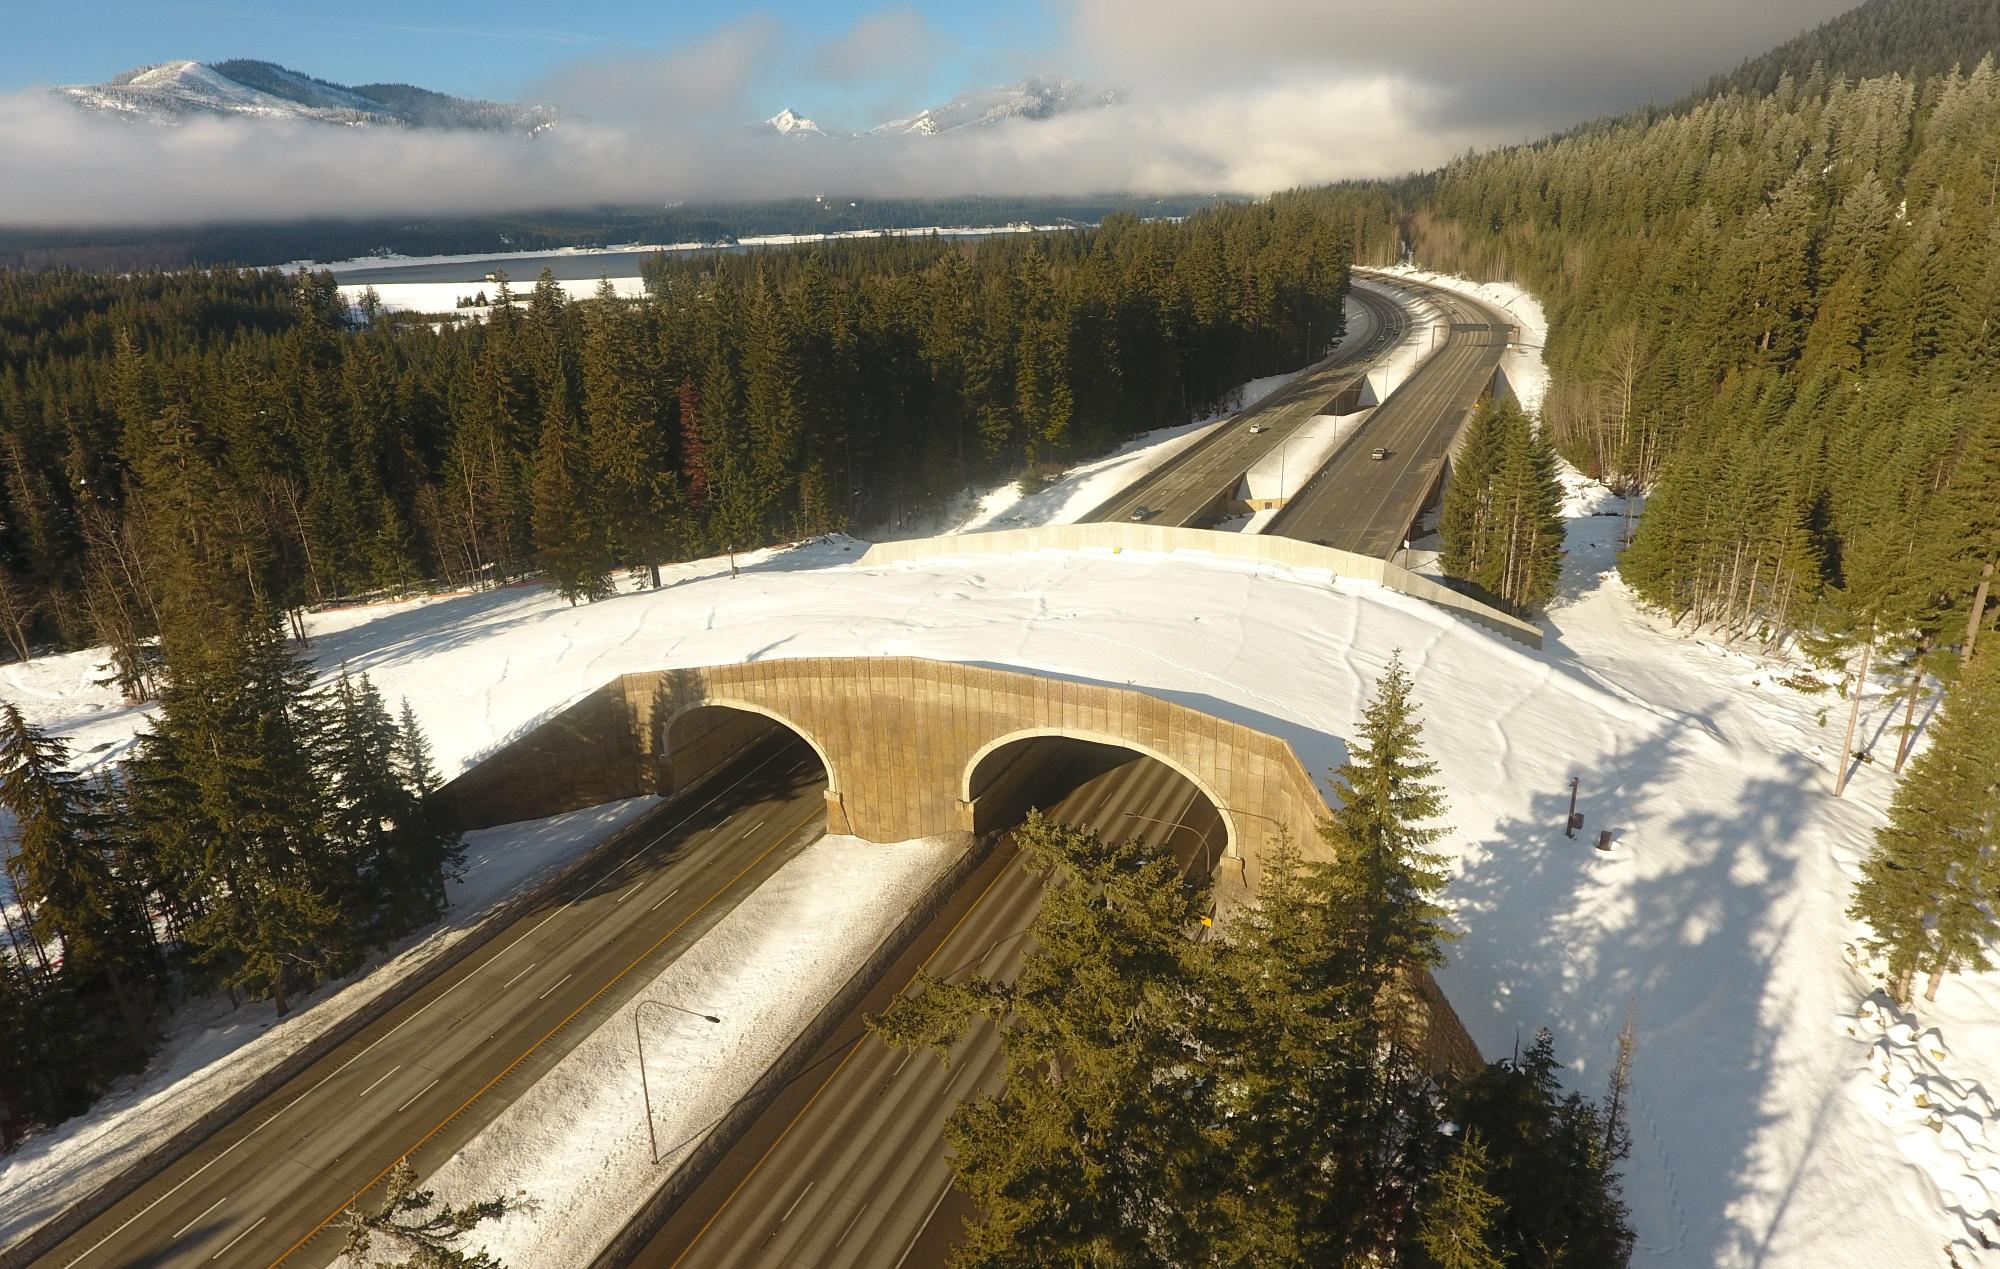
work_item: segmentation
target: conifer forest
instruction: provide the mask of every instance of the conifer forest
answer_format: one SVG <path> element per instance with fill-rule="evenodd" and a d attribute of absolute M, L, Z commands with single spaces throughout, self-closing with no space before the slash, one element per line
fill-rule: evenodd
<path fill-rule="evenodd" d="M 312 655 L 308 614 L 350 604 L 544 584 L 535 620 L 569 621 L 679 600 L 662 566 L 790 545 L 835 554 L 827 534 L 930 534 L 970 493 L 1029 492 L 1149 430 L 1236 412 L 1245 383 L 1318 363 L 1344 334 L 1354 270 L 1412 265 L 1543 305 L 1546 346 L 1499 348 L 1509 316 L 1412 318 L 1401 341 L 1480 332 L 1462 395 L 1419 393 L 1427 450 L 1332 433 L 1309 481 L 1352 454 L 1397 510 L 1411 569 L 1382 586 L 1271 556 L 1230 571 L 1228 612 L 1092 613 L 1118 670 L 1070 680 L 1200 699 L 1289 758 L 1332 752 L 1292 821 L 1240 807 L 1135 739 L 1036 727 L 991 741 L 965 769 L 951 835 L 1033 873 L 1039 907 L 1010 978 L 967 963 L 917 977 L 849 1032 L 928 1062 L 988 1024 L 999 1055 L 945 1123 L 952 1182 L 972 1204 L 951 1263 L 1617 1269 L 1640 1244 L 1620 1169 L 1638 1146 L 1689 1239 L 1658 1120 L 1634 1101 L 1639 1007 L 1589 983 L 1660 992 L 1666 968 L 1579 967 L 1673 901 L 1722 913 L 1661 924 L 1662 965 L 1723 964 L 1745 998 L 1771 993 L 1763 934 L 1714 950 L 1804 893 L 1829 905 L 1809 938 L 1884 1018 L 2000 963 L 2000 9 L 1954 0 L 1874 0 L 1675 100 L 1453 159 L 1416 175 L 1305 186 L 1255 199 L 1199 192 L 1134 200 L 1005 201 L 1102 215 L 1096 224 L 983 237 L 889 236 L 650 255 L 637 294 L 498 273 L 454 312 L 405 312 L 309 268 L 74 269 L 51 261 L 202 256 L 313 241 L 317 224 L 16 231 L 0 274 L 0 664 L 91 649 L 95 691 L 132 709 L 139 731 L 80 753 L 23 698 L 0 706 L 0 1152 L 87 1110 L 162 1052 L 175 1010 L 209 997 L 276 1017 L 462 913 L 468 846 L 441 793 L 463 738 L 428 714 L 440 759 L 400 685 Z M 985 755 L 1021 737 L 1115 749 L 1183 775 L 1228 840 L 1239 888 L 1159 847 L 1030 814 L 1007 838 L 972 815 L 1032 779 L 1031 763 L 974 787 Z M 420 244 L 567 246 L 614 231 L 762 231 L 775 215 L 865 222 L 868 204 L 794 200 L 409 219 Z M 534 1202 L 436 1193 L 406 1153 L 377 1201 L 345 1210 L 349 1247 L 408 1242 L 465 1265 L 460 1238 Z M 1546 964 L 1492 970 L 1493 1010 L 1476 1017 L 1450 976 L 1449 944 L 1495 912 Z M 1467 1047 L 1533 1009 L 1585 1017 L 1571 1090 L 1547 1028 L 1446 1069 L 1413 1019 L 1447 1016 Z M 936 659 L 865 568 L 867 591 L 830 640 Z M 1751 766 L 1744 716 L 1771 727 L 1785 769 L 1721 807 L 1669 786 Z M 1184 518 L 1140 505 L 1129 520 L 1248 529 L 1253 474 L 1282 430 Z M 981 577 L 950 599 L 1017 627 L 1048 619 L 1039 580 L 994 599 Z M 1698 999 L 1663 1026 L 1765 1027 L 1755 1061 L 1782 1066 L 1761 997 L 1732 1014 Z M 1354 337 L 1355 380 L 1285 427 L 1343 420 L 1372 366 L 1399 363 Z M 898 220 L 976 220 L 987 195 L 883 203 Z M 1479 808 L 1456 823 L 1420 715 L 1449 710 L 1453 800 Z M 880 964 L 904 958 L 986 854 L 955 874 Z M 1767 1184 L 1769 1141 L 1740 1123 L 1739 1191 Z M 1779 1121 L 1779 1075 L 1754 1072 L 1737 1114 Z M 1169 618 L 1186 662 L 1132 676 Z M 1525 353 L 1546 364 L 1546 395 L 1500 388 Z M 1770 709 L 1679 699 L 1741 688 L 1742 661 Z M 324 239 L 348 246 L 395 222 L 353 221 Z M 1190 471 L 1194 440 L 1136 479 Z M 835 758 L 806 733 L 836 807 Z M 1449 685 L 1419 707 L 1414 665 Z"/>

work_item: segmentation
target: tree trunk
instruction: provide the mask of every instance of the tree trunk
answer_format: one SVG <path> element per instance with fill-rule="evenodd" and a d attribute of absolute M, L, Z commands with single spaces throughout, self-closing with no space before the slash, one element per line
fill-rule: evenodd
<path fill-rule="evenodd" d="M 1929 648 L 1929 641 L 1927 637 L 1920 646 L 1918 655 L 1912 668 L 1910 681 L 1906 695 L 1906 710 L 1893 769 L 1894 774 L 1900 775 L 1914 744 L 1914 719 L 1924 673 L 1924 661 Z"/>
<path fill-rule="evenodd" d="M 1934 1001 L 1938 989 L 1945 973 L 1945 969 L 1942 963 L 1933 967 L 1928 977 L 1927 985 L 1924 997 L 1926 1001 Z"/>
<path fill-rule="evenodd" d="M 1995 571 L 1995 562 L 1989 559 L 1983 567 L 1980 580 L 1976 589 L 1968 618 L 1964 651 L 1968 658 L 1974 650 Z"/>
<path fill-rule="evenodd" d="M 1873 633 L 1871 629 L 1855 684 L 1853 701 L 1839 756 L 1833 795 L 1837 797 L 1842 795 L 1847 784 L 1853 760 L 1852 746 L 1858 723 L 1858 718 L 1873 651 Z"/>

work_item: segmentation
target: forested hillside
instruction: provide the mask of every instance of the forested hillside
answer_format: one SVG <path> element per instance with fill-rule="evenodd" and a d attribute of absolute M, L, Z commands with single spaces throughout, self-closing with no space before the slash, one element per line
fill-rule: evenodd
<path fill-rule="evenodd" d="M 1775 91 L 1786 76 L 1801 82 L 1818 66 L 1852 80 L 1886 75 L 1935 76 L 1957 68 L 1969 68 L 2000 47 L 2000 7 L 1989 0 L 1870 0 L 1745 63 L 1734 72 L 1713 77 L 1687 104 L 1736 91 L 1759 97 Z"/>
<path fill-rule="evenodd" d="M 351 321 L 327 277 L 225 272 L 120 276 L 0 273 L 0 630 L 15 649 L 102 642 L 117 650 L 130 690 L 144 690 L 141 644 L 160 627 L 163 593 L 191 549 L 197 571 L 229 579 L 223 603 L 281 609 L 435 578 L 450 586 L 488 585 L 540 570 L 576 599 L 601 594 L 613 569 L 833 530 L 931 506 L 971 481 L 1011 477 L 1214 407 L 1241 381 L 1303 364 L 1339 330 L 1347 244 L 1312 195 L 1164 223 L 1114 217 L 1098 230 L 976 244 L 881 239 L 819 249 L 660 262 L 649 299 L 570 302 L 547 280 L 479 322 Z M 187 537 L 189 507 L 208 523 Z"/>
<path fill-rule="evenodd" d="M 1432 266 L 1520 278 L 1544 296 L 1553 324 L 1546 354 L 1555 376 L 1542 422 L 1562 451 L 1587 470 L 1652 492 L 1623 573 L 1644 598 L 1698 624 L 1769 638 L 1806 630 L 1854 646 L 1890 645 L 1912 686 L 1937 647 L 1969 640 L 1975 599 L 2000 547 L 2000 78 L 1989 59 L 1971 70 L 1924 79 L 1811 77 L 1761 97 L 1725 95 L 1654 123 L 1633 120 L 1455 163 L 1412 196 L 1426 209 L 1410 218 L 1415 251 Z"/>

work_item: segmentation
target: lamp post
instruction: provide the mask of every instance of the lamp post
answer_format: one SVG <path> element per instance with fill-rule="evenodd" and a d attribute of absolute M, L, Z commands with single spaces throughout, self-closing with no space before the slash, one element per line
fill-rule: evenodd
<path fill-rule="evenodd" d="M 1184 818 L 1178 821 L 1171 821 L 1128 811 L 1125 817 L 1168 826 L 1177 831 L 1188 826 Z M 1211 861 L 1212 853 L 1208 836 L 1214 831 L 1212 827 L 1200 835 L 1203 852 L 1204 873 L 1212 871 Z"/>
<path fill-rule="evenodd" d="M 657 1138 L 650 1103 L 650 1095 L 646 1075 L 640 1017 L 646 1006 L 683 1013 L 701 1019 L 711 1024 L 718 1024 L 721 1020 L 718 1016 L 702 1013 L 665 1002 L 648 998 L 639 1001 L 635 1006 L 633 1016 L 635 1039 L 638 1051 L 638 1063 L 648 1129 L 652 1163 L 658 1164 Z"/>
<path fill-rule="evenodd" d="M 1174 821 L 1167 820 L 1132 812 L 1125 812 L 1126 817 L 1168 826 L 1175 831 L 1187 827 L 1185 819 Z M 1204 876 L 1212 876 L 1211 854 L 1209 838 L 1215 826 L 1200 835 L 1202 848 Z M 1215 909 L 1211 896 L 1209 915 L 1203 917 L 1204 939 L 1207 931 L 1213 928 Z"/>

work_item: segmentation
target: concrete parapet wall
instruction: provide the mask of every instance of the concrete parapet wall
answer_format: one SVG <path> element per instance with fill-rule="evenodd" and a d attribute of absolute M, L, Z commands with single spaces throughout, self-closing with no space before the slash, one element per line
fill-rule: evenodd
<path fill-rule="evenodd" d="M 1453 612 L 1537 650 L 1543 645 L 1540 628 L 1431 579 L 1381 559 L 1295 539 L 1259 534 L 1240 534 L 1138 523 L 1106 522 L 950 535 L 872 545 L 858 562 L 861 567 L 976 555 L 1010 555 L 1052 550 L 1118 552 L 1126 550 L 1160 554 L 1196 554 L 1247 560 L 1291 568 L 1327 570 L 1335 575 L 1374 582 Z"/>

